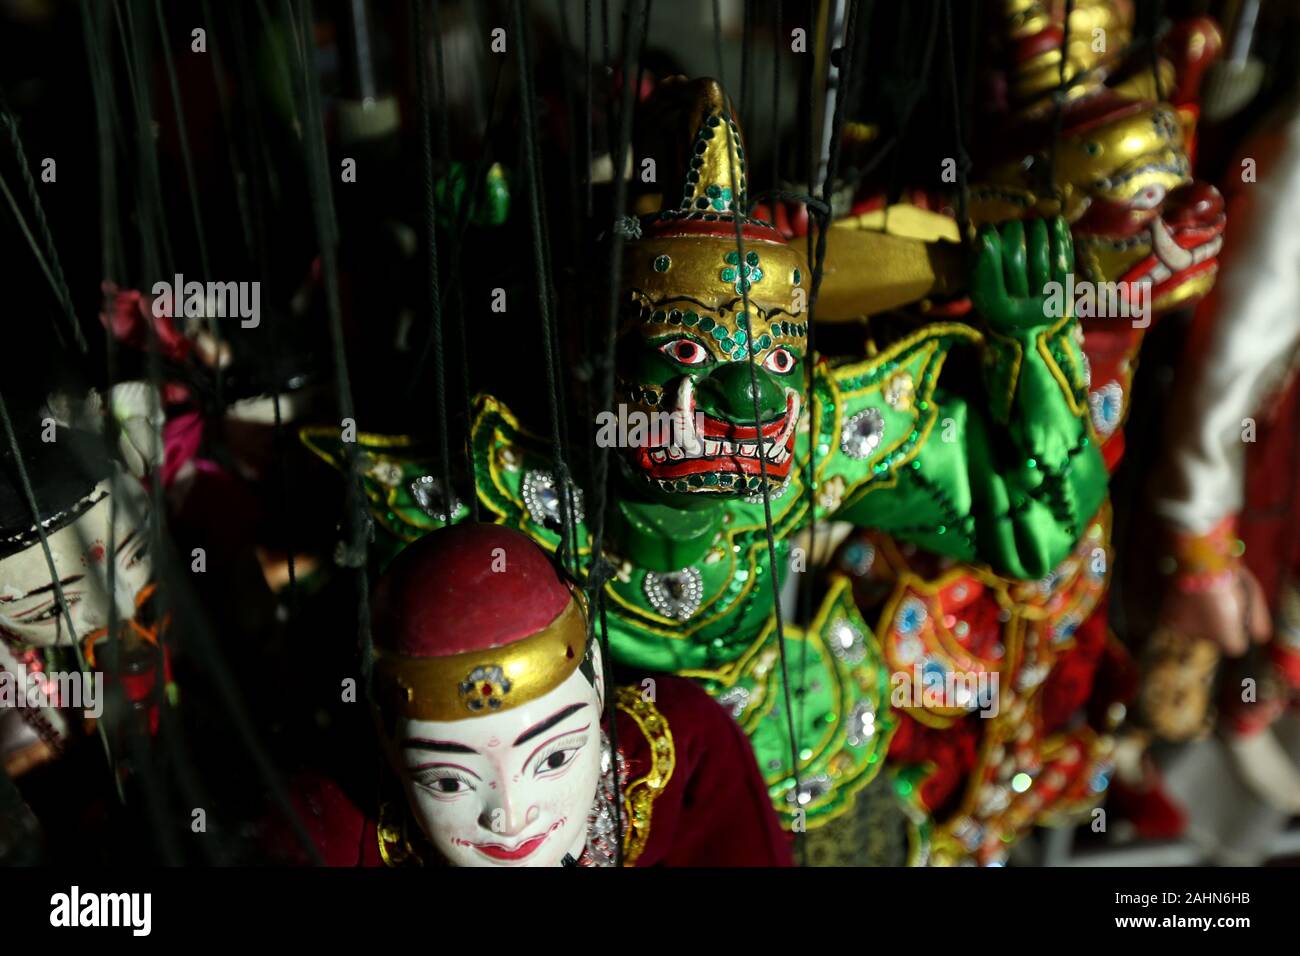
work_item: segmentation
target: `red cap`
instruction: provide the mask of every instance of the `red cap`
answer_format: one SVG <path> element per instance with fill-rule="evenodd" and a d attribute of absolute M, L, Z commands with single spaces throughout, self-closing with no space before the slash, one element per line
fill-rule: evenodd
<path fill-rule="evenodd" d="M 374 643 L 377 649 L 411 657 L 440 657 L 507 646 L 531 636 L 553 623 L 574 597 L 547 554 L 526 535 L 499 525 L 465 523 L 434 531 L 404 549 L 382 575 L 375 588 L 373 614 Z"/>

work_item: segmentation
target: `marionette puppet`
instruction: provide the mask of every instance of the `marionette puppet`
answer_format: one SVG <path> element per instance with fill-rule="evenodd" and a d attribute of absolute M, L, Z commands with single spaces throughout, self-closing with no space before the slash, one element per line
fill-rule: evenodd
<path fill-rule="evenodd" d="M 625 309 L 617 343 L 617 407 L 602 418 L 597 438 L 621 445 L 606 547 L 616 571 L 605 587 L 610 642 L 616 664 L 692 676 L 725 705 L 750 737 L 770 794 L 786 826 L 814 828 L 834 820 L 877 773 L 895 725 L 888 706 L 889 672 L 870 630 L 854 607 L 847 579 L 831 589 L 807 627 L 785 626 L 800 758 L 793 768 L 771 575 L 784 581 L 792 564 L 793 533 L 815 514 L 882 529 L 965 560 L 987 560 L 1010 575 L 1034 579 L 1067 557 L 1104 498 L 1105 470 L 1087 423 L 1081 360 L 1068 314 L 1050 318 L 1037 289 L 1068 274 L 1073 253 L 1063 221 L 1018 223 L 980 233 L 972 283 L 988 336 L 961 322 L 930 325 L 860 361 L 832 364 L 807 355 L 807 264 L 770 224 L 745 216 L 745 156 L 739 128 L 716 80 L 662 83 L 656 95 L 659 180 L 681 184 L 663 210 L 639 219 L 639 237 L 627 243 L 622 279 Z M 550 453 L 498 401 L 479 398 L 472 431 L 475 490 L 482 512 L 553 550 L 560 543 L 561 498 Z M 430 461 L 416 459 L 411 438 L 357 434 L 366 486 L 377 520 L 400 546 L 466 511 L 439 494 Z M 969 395 L 946 390 L 940 377 L 946 358 L 959 347 L 984 348 L 987 387 Z M 342 462 L 338 430 L 313 428 L 302 435 L 309 446 L 335 465 Z M 591 556 L 581 492 L 570 497 L 577 520 L 576 556 L 584 574 Z M 769 564 L 764 499 L 770 502 L 776 566 Z M 669 421 L 657 434 L 634 433 L 634 421 Z M 806 392 L 805 367 L 811 360 L 813 388 Z M 628 422 L 621 442 L 614 424 Z"/>
<path fill-rule="evenodd" d="M 152 727 L 157 718 L 154 690 L 163 670 L 156 666 L 157 626 L 148 622 L 147 605 L 152 592 L 146 493 L 130 475 L 116 474 L 99 436 L 57 427 L 47 423 L 49 441 L 40 440 L 35 428 L 23 443 L 23 461 L 40 510 L 40 521 L 50 553 L 47 558 L 14 458 L 5 450 L 0 487 L 0 682 L 10 704 L 0 711 L 0 749 L 9 775 L 16 778 L 32 768 L 59 756 L 85 729 L 84 717 L 101 717 L 108 684 L 83 678 L 81 660 L 94 669 L 97 652 L 114 617 L 120 626 L 123 667 L 121 678 L 130 708 Z M 66 605 L 61 607 L 50 564 L 51 559 Z"/>
<path fill-rule="evenodd" d="M 1160 609 L 1157 637 L 1169 650 L 1167 667 L 1145 677 L 1142 710 L 1160 737 L 1177 740 L 1205 732 L 1213 721 L 1214 668 L 1220 657 L 1245 658 L 1223 676 L 1222 738 L 1242 780 L 1267 803 L 1291 815 L 1300 812 L 1300 772 L 1269 727 L 1300 686 L 1300 583 L 1293 530 L 1295 526 L 1295 371 L 1300 353 L 1300 253 L 1290 212 L 1300 198 L 1300 91 L 1297 87 L 1283 107 L 1267 116 L 1227 168 L 1240 171 L 1246 158 L 1256 161 L 1253 177 L 1225 185 L 1234 225 L 1225 255 L 1223 276 L 1211 297 L 1197 311 L 1172 396 L 1164 434 L 1165 450 L 1151 484 L 1152 505 L 1166 527 L 1169 585 Z M 1245 676 L 1255 679 L 1256 695 L 1241 692 Z M 1266 653 L 1251 648 L 1272 639 Z"/>
<path fill-rule="evenodd" d="M 983 720 L 952 694 L 908 698 L 890 757 L 903 792 L 921 823 L 913 833 L 913 859 L 933 863 L 1000 862 L 1018 835 L 1037 822 L 1066 822 L 1098 802 L 1111 774 L 1111 741 L 1075 716 L 1089 700 L 1099 662 L 1108 653 L 1105 596 L 1111 562 L 1109 506 L 1088 515 L 1077 549 L 1046 575 L 998 574 L 998 569 L 952 563 L 943 553 L 917 553 L 903 536 L 857 535 L 841 549 L 839 566 L 854 576 L 863 612 L 881 618 L 876 631 L 892 668 L 905 670 L 919 655 L 937 680 L 955 671 L 977 686 L 996 683 L 1001 693 L 999 712 Z M 1048 97 L 1060 79 L 1062 30 L 1041 3 L 1010 0 L 995 11 L 1006 17 L 995 33 L 1005 36 L 1010 67 L 1002 81 L 1013 117 L 994 141 L 996 153 L 980 157 L 969 212 L 976 223 L 1057 210 L 1070 222 L 1076 256 L 1071 282 L 1055 291 L 1081 315 L 1071 331 L 1081 349 L 1071 401 L 1086 414 L 1110 470 L 1123 456 L 1123 425 L 1139 346 L 1153 317 L 1196 301 L 1213 285 L 1224 222 L 1221 199 L 1211 185 L 1191 182 L 1188 154 L 1194 108 L 1136 98 L 1143 88 L 1141 76 L 1124 78 L 1122 64 L 1078 43 L 1068 46 L 1066 76 L 1073 81 L 1060 117 L 1061 136 L 1053 149 L 1056 119 Z M 879 293 L 842 264 L 879 243 L 880 222 L 856 215 L 830 229 L 829 256 L 841 265 L 828 275 L 818 318 L 841 322 L 873 313 Z M 1075 5 L 1070 35 L 1091 37 L 1093 25 L 1108 30 L 1112 55 L 1132 29 L 1128 5 L 1098 2 Z M 1186 48 L 1196 50 L 1176 87 L 1166 74 L 1165 88 L 1190 98 L 1200 72 L 1218 47 L 1212 25 L 1203 21 L 1186 29 Z M 920 282 L 921 293 L 943 289 L 931 255 L 896 273 Z M 1093 722 L 1108 730 L 1123 715 L 1123 708 L 1104 710 Z"/>
<path fill-rule="evenodd" d="M 301 789 L 300 812 L 328 865 L 612 866 L 649 866 L 789 865 L 788 837 L 780 830 L 745 736 L 720 706 L 691 681 L 650 673 L 616 689 L 612 717 L 605 712 L 606 686 L 598 642 L 590 636 L 581 593 L 560 575 L 548 554 L 524 533 L 500 526 L 466 523 L 432 533 L 404 550 L 380 577 L 374 593 L 374 703 L 378 729 L 394 784 L 375 814 L 364 814 L 332 784 Z"/>

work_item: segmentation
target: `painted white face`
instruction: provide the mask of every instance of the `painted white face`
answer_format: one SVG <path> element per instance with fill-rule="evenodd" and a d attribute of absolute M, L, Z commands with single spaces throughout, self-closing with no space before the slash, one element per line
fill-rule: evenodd
<path fill-rule="evenodd" d="M 108 591 L 109 525 L 113 512 L 110 481 L 104 480 L 92 492 L 93 505 L 70 524 L 47 536 L 78 640 L 110 623 L 110 599 Z M 24 644 L 46 647 L 71 644 L 65 615 L 59 610 L 46 556 L 38 540 L 24 550 L 0 559 L 0 629 L 8 638 Z M 147 496 L 138 483 L 125 476 L 117 481 L 115 596 L 118 621 L 134 617 L 136 597 L 151 578 L 151 563 L 147 554 L 148 528 L 136 524 L 137 517 L 147 514 Z"/>
<path fill-rule="evenodd" d="M 505 712 L 446 722 L 401 719 L 396 725 L 395 756 L 411 809 L 424 834 L 449 863 L 458 866 L 558 866 L 567 853 L 577 859 L 586 844 L 588 815 L 595 799 L 601 763 L 601 694 L 578 669 L 563 684 L 537 700 Z"/>

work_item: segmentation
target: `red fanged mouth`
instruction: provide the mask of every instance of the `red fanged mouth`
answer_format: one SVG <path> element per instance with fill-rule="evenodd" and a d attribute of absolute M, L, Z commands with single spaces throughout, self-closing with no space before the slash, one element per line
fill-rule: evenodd
<path fill-rule="evenodd" d="M 1151 302 L 1158 302 L 1183 285 L 1203 275 L 1215 273 L 1225 225 L 1222 199 L 1217 190 L 1207 184 L 1198 182 L 1172 193 L 1160 214 L 1154 215 L 1145 223 L 1121 228 L 1121 208 L 1100 207 L 1090 211 L 1081 238 L 1102 242 L 1142 242 L 1151 250 L 1131 266 L 1117 282 L 1124 285 L 1142 283 L 1151 286 Z"/>
<path fill-rule="evenodd" d="M 1126 284 L 1144 282 L 1152 286 L 1152 302 L 1157 301 L 1178 287 L 1199 276 L 1217 270 L 1217 256 L 1222 244 L 1223 216 L 1218 216 L 1218 222 L 1171 228 L 1162 218 L 1153 219 L 1150 229 L 1152 252 L 1129 269 L 1119 282 Z"/>
<path fill-rule="evenodd" d="M 790 473 L 797 424 L 800 412 L 800 396 L 794 389 L 786 389 L 786 411 L 779 417 L 756 428 L 702 414 L 696 415 L 692 382 L 687 377 L 678 391 L 677 403 L 671 415 L 673 427 L 664 444 L 633 449 L 633 459 L 638 469 L 648 478 L 669 481 L 696 476 L 761 476 L 765 470 L 769 481 L 784 482 Z M 691 484 L 704 490 L 728 490 L 737 486 L 731 482 L 706 481 L 702 486 L 698 481 Z"/>

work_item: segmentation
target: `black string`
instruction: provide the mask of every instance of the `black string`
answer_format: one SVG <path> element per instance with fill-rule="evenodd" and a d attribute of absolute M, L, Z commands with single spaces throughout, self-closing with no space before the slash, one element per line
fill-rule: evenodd
<path fill-rule="evenodd" d="M 414 36 L 418 99 L 419 125 L 426 233 L 426 257 L 425 262 L 426 300 L 430 315 L 430 331 L 426 344 L 432 347 L 434 382 L 433 406 L 438 426 L 437 437 L 448 523 L 452 521 L 455 498 L 451 475 L 451 462 L 448 420 L 448 409 L 441 300 L 439 286 L 434 164 L 432 148 L 432 113 L 429 94 L 429 71 L 427 57 L 429 38 L 423 0 L 416 0 L 413 6 L 415 25 Z"/>
<path fill-rule="evenodd" d="M 208 56 L 212 69 L 214 91 L 216 95 L 225 138 L 237 208 L 249 263 L 253 264 L 254 240 L 247 190 L 246 176 L 235 143 L 228 95 L 225 86 L 226 70 L 217 41 L 215 21 L 211 12 L 209 0 L 201 0 L 202 21 L 206 29 Z"/>
<path fill-rule="evenodd" d="M 464 309 L 463 282 L 459 268 L 459 249 L 468 228 L 469 216 L 479 192 L 477 187 L 471 192 L 462 192 L 457 210 L 457 249 L 453 255 L 450 287 L 441 293 L 449 298 L 455 328 L 461 387 L 460 392 L 461 412 L 465 425 L 462 435 L 462 444 L 470 486 L 467 497 L 471 520 L 480 521 L 480 507 L 473 480 L 474 470 L 472 439 L 470 431 L 471 405 L 470 367 Z M 434 39 L 435 109 L 439 117 L 438 136 L 440 168 L 447 174 L 452 168 L 449 126 L 450 118 L 446 87 L 446 66 L 443 36 L 438 3 L 434 0 L 430 7 L 432 33 Z M 495 86 L 488 110 L 488 121 L 484 131 L 490 130 L 495 110 Z M 480 184 L 485 180 L 488 167 L 485 160 L 481 169 L 475 169 L 474 182 Z M 449 520 L 451 511 L 449 490 Z"/>
<path fill-rule="evenodd" d="M 1057 192 L 1056 175 L 1056 161 L 1062 129 L 1064 106 L 1068 96 L 1068 48 L 1070 33 L 1070 20 L 1073 9 L 1073 0 L 1066 0 L 1058 69 L 1058 87 L 1053 96 L 1052 139 L 1050 145 L 1047 174 L 1049 191 L 1059 201 L 1063 202 L 1063 197 Z"/>
<path fill-rule="evenodd" d="M 592 0 L 584 0 L 584 43 L 583 47 L 584 65 L 584 140 L 585 190 L 585 215 L 589 224 L 594 214 L 594 185 L 592 180 L 593 126 L 594 121 L 592 51 Z"/>
<path fill-rule="evenodd" d="M 149 83 L 153 74 L 149 34 L 138 26 L 132 7 L 138 2 L 144 8 L 145 0 L 125 0 L 123 17 L 118 18 L 128 78 L 134 81 L 133 95 L 135 107 L 137 153 L 135 157 L 139 173 L 142 261 L 146 288 L 159 274 L 158 244 L 160 240 L 168 272 L 174 272 L 174 261 L 165 222 L 163 197 L 154 136 L 155 121 Z M 132 755 L 139 767 L 146 808 L 151 818 L 159 823 L 156 832 L 164 859 L 179 861 L 173 832 L 160 824 L 171 816 L 165 791 L 159 782 L 149 749 L 132 746 Z M 166 518 L 159 469 L 151 469 L 147 479 L 151 509 L 149 526 L 151 553 L 158 557 L 164 554 Z M 146 322 L 146 363 L 149 385 L 154 395 L 162 395 L 161 352 L 154 323 Z M 171 587 L 163 587 L 161 577 L 153 600 L 160 619 L 166 619 L 170 609 Z M 159 650 L 165 654 L 169 635 L 161 630 L 158 636 Z"/>
<path fill-rule="evenodd" d="M 162 268 L 168 276 L 175 273 L 175 261 L 166 217 L 155 143 L 150 88 L 150 76 L 144 75 L 141 63 L 140 39 L 134 24 L 131 0 L 116 0 L 115 9 L 136 119 L 136 138 L 140 196 L 139 200 L 140 222 L 139 228 L 145 276 L 158 276 Z"/>
<path fill-rule="evenodd" d="M 40 196 L 28 164 L 16 121 L 0 98 L 0 124 L 4 129 L 14 154 L 41 241 L 39 249 L 8 189 L 0 179 L 0 185 L 9 201 L 17 220 L 48 280 L 67 321 L 79 350 L 84 354 L 88 351 L 88 346 L 75 310 Z M 61 330 L 57 322 L 52 324 L 60 345 L 64 344 Z"/>
<path fill-rule="evenodd" d="M 909 131 L 914 114 L 931 79 L 933 59 L 939 31 L 941 8 L 932 4 L 926 43 L 918 74 L 906 94 L 896 133 L 888 142 L 882 145 L 880 152 L 888 151 L 904 142 Z M 901 194 L 900 177 L 904 171 L 903 164 L 907 158 L 907 151 L 901 150 L 894 154 L 887 192 L 886 205 L 894 203 Z M 879 162 L 880 157 L 878 153 L 867 169 L 859 173 L 859 177 L 863 176 Z"/>
<path fill-rule="evenodd" d="M 342 419 L 356 421 L 343 331 L 338 278 L 338 233 L 329 181 L 320 96 L 316 81 L 311 34 L 311 11 L 307 0 L 299 0 L 303 5 L 296 29 L 302 52 L 296 85 L 305 134 L 304 147 L 308 184 L 319 245 L 329 327 L 334 361 L 338 407 Z M 367 695 L 373 700 L 373 641 L 370 618 L 367 555 L 372 528 L 362 487 L 359 455 L 354 441 L 344 441 L 343 450 L 346 463 L 347 539 L 341 563 L 353 569 L 357 599 L 357 623 L 361 653 L 361 670 Z M 287 23 L 294 23 L 288 0 L 284 0 Z"/>
<path fill-rule="evenodd" d="M 740 114 L 747 119 L 752 115 L 750 95 L 753 65 L 752 56 L 754 21 L 754 2 L 743 3 L 740 79 Z M 725 85 L 725 77 L 720 75 L 718 80 Z M 718 66 L 721 75 L 722 66 Z"/>
<path fill-rule="evenodd" d="M 1151 21 L 1148 55 L 1149 53 L 1156 103 L 1164 101 L 1160 68 L 1160 59 L 1158 47 L 1158 41 L 1161 23 L 1164 13 L 1164 0 L 1154 0 L 1154 9 Z"/>
<path fill-rule="evenodd" d="M 154 8 L 175 115 L 183 168 L 185 174 L 200 266 L 205 281 L 212 278 L 206 238 L 188 133 L 188 127 L 173 58 L 161 0 L 154 0 Z M 217 359 L 214 363 L 215 403 L 218 408 L 223 407 L 223 371 L 220 359 L 222 338 L 216 318 L 209 316 L 207 326 L 214 343 Z"/>
<path fill-rule="evenodd" d="M 961 241 L 964 248 L 968 242 L 970 226 L 968 213 L 969 203 L 968 177 L 971 163 L 965 144 L 962 122 L 962 100 L 958 85 L 953 22 L 952 0 L 944 0 L 944 21 L 948 63 L 948 73 L 953 114 L 954 138 L 956 153 L 956 171 L 958 187 L 958 198 L 957 217 Z"/>
<path fill-rule="evenodd" d="M 600 640 L 606 675 L 606 686 L 611 689 L 607 702 L 612 747 L 617 755 L 617 710 L 613 690 L 613 660 L 608 637 L 605 585 L 614 570 L 602 555 L 608 505 L 609 465 L 609 448 L 598 443 L 593 459 L 591 530 L 591 559 L 586 590 L 589 607 L 593 607 L 600 627 Z M 631 144 L 634 95 L 632 84 L 625 81 L 632 75 L 633 51 L 641 48 L 635 41 L 635 26 L 640 12 L 642 42 L 648 33 L 648 5 L 638 11 L 638 0 L 631 0 L 624 23 L 623 54 L 623 84 L 617 141 L 610 158 L 616 173 L 613 178 L 613 208 L 618 215 L 626 205 L 627 182 L 621 174 Z M 623 229 L 610 230 L 609 259 L 609 298 L 607 306 L 600 389 L 601 409 L 608 409 L 613 406 L 615 346 L 617 334 L 622 276 L 622 253 L 625 237 Z M 623 830 L 621 786 L 615 765 L 616 803 L 618 810 L 617 866 L 623 866 L 622 845 Z"/>
<path fill-rule="evenodd" d="M 779 189 L 781 180 L 780 164 L 781 152 L 781 122 L 780 115 L 781 93 L 781 65 L 783 57 L 784 39 L 782 7 L 782 0 L 775 0 L 773 40 L 773 72 L 771 118 L 772 182 L 773 191 Z M 774 223 L 776 218 L 775 205 L 772 210 Z"/>
<path fill-rule="evenodd" d="M 794 783 L 795 807 L 799 806 L 800 786 L 798 737 L 792 705 L 787 654 L 781 606 L 780 584 L 765 454 L 759 454 L 760 473 L 770 577 L 772 589 L 775 624 L 783 682 L 783 696 L 790 737 L 792 766 L 791 770 Z M 732 197 L 732 214 L 739 264 L 746 262 L 742 229 L 745 201 L 740 189 L 732 143 L 740 145 L 730 108 L 724 95 L 723 106 L 727 126 L 724 146 L 728 160 Z M 746 335 L 755 431 L 761 437 L 762 421 L 755 355 L 754 335 Z M 714 25 L 714 44 L 719 75 L 723 73 L 720 0 L 712 0 Z M 750 316 L 748 282 L 740 282 L 744 315 Z"/>
<path fill-rule="evenodd" d="M 572 495 L 573 488 L 565 458 L 561 409 L 562 403 L 555 335 L 551 307 L 551 285 L 547 269 L 548 257 L 543 234 L 540 175 L 535 139 L 536 124 L 534 91 L 526 39 L 528 33 L 520 0 L 512 0 L 518 61 L 526 189 L 529 201 L 531 236 L 536 276 L 544 358 L 549 393 L 552 439 L 555 445 L 555 485 L 560 521 L 560 540 L 556 556 L 562 565 L 567 563 L 571 571 L 576 570 L 576 529 L 572 511 L 576 502 Z"/>

